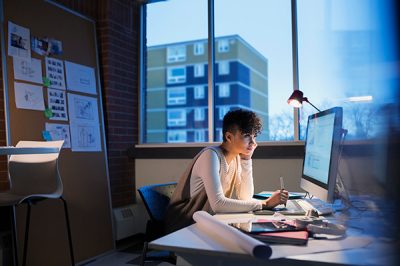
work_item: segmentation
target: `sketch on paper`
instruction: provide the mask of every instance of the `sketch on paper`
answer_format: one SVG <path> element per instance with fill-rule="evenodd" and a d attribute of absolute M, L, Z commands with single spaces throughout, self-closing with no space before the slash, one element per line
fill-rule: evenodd
<path fill-rule="evenodd" d="M 71 123 L 71 131 L 72 151 L 101 151 L 100 133 L 100 129 L 99 124 L 93 123 Z"/>
<path fill-rule="evenodd" d="M 64 66 L 63 61 L 58 59 L 47 57 L 45 58 L 46 66 L 46 76 L 50 81 L 50 87 L 56 89 L 60 89 L 65 90 L 65 89 Z"/>
<path fill-rule="evenodd" d="M 16 107 L 22 109 L 39 110 L 43 110 L 45 109 L 44 105 L 43 90 L 41 86 L 38 86 L 24 83 L 14 82 L 15 98 L 16 103 Z"/>
<path fill-rule="evenodd" d="M 46 123 L 45 125 L 46 131 L 50 132 L 51 140 L 64 140 L 63 148 L 71 148 L 70 134 L 69 125 L 65 124 Z"/>
<path fill-rule="evenodd" d="M 49 119 L 54 120 L 61 120 L 66 121 L 68 120 L 68 116 L 66 106 L 66 95 L 65 91 L 53 89 L 48 88 L 48 107 L 52 112 L 53 116 Z"/>
<path fill-rule="evenodd" d="M 25 58 L 31 58 L 30 39 L 30 30 L 27 28 L 22 27 L 9 21 L 8 24 L 8 54 L 9 56 Z"/>
<path fill-rule="evenodd" d="M 33 82 L 33 83 L 37 83 L 42 84 L 42 73 L 41 60 L 39 60 L 34 58 L 28 59 L 30 58 L 24 59 L 26 58 L 13 57 L 13 61 L 14 79 Z"/>
<path fill-rule="evenodd" d="M 68 93 L 68 105 L 69 113 L 71 121 L 80 122 L 93 122 L 98 123 L 98 110 L 97 99 L 93 97 L 83 96 L 75 94 Z"/>
<path fill-rule="evenodd" d="M 68 90 L 76 91 L 91 94 L 97 94 L 96 88 L 96 84 L 95 73 L 94 68 L 65 61 L 67 86 Z"/>

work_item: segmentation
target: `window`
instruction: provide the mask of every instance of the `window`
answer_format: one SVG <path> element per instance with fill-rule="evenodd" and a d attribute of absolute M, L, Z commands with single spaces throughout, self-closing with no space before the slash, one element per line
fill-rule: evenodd
<path fill-rule="evenodd" d="M 220 61 L 218 64 L 218 74 L 221 75 L 228 75 L 230 71 L 229 62 L 230 61 Z"/>
<path fill-rule="evenodd" d="M 204 142 L 205 140 L 205 132 L 206 134 L 205 130 L 195 130 L 194 133 L 194 138 L 195 142 Z"/>
<path fill-rule="evenodd" d="M 187 140 L 187 135 L 186 131 L 182 130 L 171 130 L 169 131 L 168 132 L 168 142 L 171 143 L 185 143 Z"/>
<path fill-rule="evenodd" d="M 312 104 L 322 110 L 337 106 L 343 106 L 343 125 L 348 131 L 346 140 L 373 138 L 378 130 L 377 112 L 379 108 L 377 99 L 381 99 L 384 87 L 376 72 L 376 66 L 385 62 L 386 52 L 381 52 L 378 43 L 383 41 L 385 35 L 381 34 L 387 30 L 377 22 L 378 14 L 375 10 L 382 10 L 381 3 L 387 1 L 323 1 L 319 2 L 308 0 L 298 0 L 298 19 L 299 82 L 304 94 Z M 308 116 L 318 111 L 306 102 L 300 110 L 300 138 L 304 139 Z M 320 14 L 317 18 L 311 14 Z M 378 36 L 384 37 L 381 40 Z"/>
<path fill-rule="evenodd" d="M 186 126 L 186 110 L 184 109 L 170 109 L 167 111 L 168 125 L 169 127 L 184 126 Z"/>
<path fill-rule="evenodd" d="M 168 84 L 182 83 L 186 82 L 186 68 L 184 67 L 169 67 L 168 70 L 168 74 L 167 78 Z"/>
<path fill-rule="evenodd" d="M 194 55 L 203 55 L 204 53 L 204 43 L 195 43 L 193 47 L 193 49 L 194 51 L 193 50 Z"/>
<path fill-rule="evenodd" d="M 186 88 L 184 87 L 179 87 L 177 88 L 168 88 L 167 93 L 167 101 L 168 105 L 179 105 L 186 104 Z"/>
<path fill-rule="evenodd" d="M 171 46 L 167 47 L 167 62 L 170 63 L 177 62 L 181 62 L 186 60 L 186 46 L 182 45 L 178 46 Z"/>
<path fill-rule="evenodd" d="M 225 39 L 223 39 L 218 41 L 218 52 L 221 53 L 225 53 L 229 51 L 229 40 Z"/>
<path fill-rule="evenodd" d="M 222 0 L 214 1 L 214 17 L 212 17 L 215 27 L 215 38 L 209 41 L 215 42 L 215 62 L 208 62 L 208 15 L 207 0 L 169 0 L 162 3 L 147 4 L 144 24 L 145 34 L 144 72 L 141 91 L 141 100 L 142 115 L 140 138 L 140 143 L 159 143 L 168 141 L 169 132 L 177 128 L 191 132 L 198 130 L 205 130 L 205 141 L 219 141 L 223 115 L 231 108 L 244 108 L 257 112 L 263 121 L 263 131 L 256 140 L 291 140 L 293 136 L 274 134 L 275 130 L 271 125 L 284 126 L 279 122 L 283 119 L 293 122 L 293 112 L 285 103 L 293 88 L 291 32 L 291 0 L 272 1 L 258 0 L 251 0 L 247 6 L 238 1 Z M 213 99 L 214 109 L 209 110 L 208 84 L 205 80 L 210 65 L 215 65 L 215 86 L 212 93 L 217 96 Z M 202 109 L 205 120 L 194 124 L 187 115 L 195 109 Z M 208 125 L 209 112 L 213 111 L 215 120 L 211 128 L 201 128 Z M 189 25 L 182 25 L 182 13 L 192 18 Z M 186 141 L 198 141 L 193 132 L 186 135 Z M 186 101 L 183 91 L 170 89 L 186 87 Z M 173 116 L 171 112 L 175 113 L 178 106 L 181 111 Z M 210 131 L 214 139 L 208 139 Z M 193 74 L 186 69 L 193 68 Z M 289 116 L 281 116 L 286 111 Z"/>
<path fill-rule="evenodd" d="M 221 98 L 225 98 L 230 97 L 230 85 L 228 84 L 219 84 L 218 87 L 218 96 Z"/>
<path fill-rule="evenodd" d="M 205 117 L 205 109 L 203 108 L 195 108 L 194 111 L 194 120 L 197 121 L 204 121 Z"/>
<path fill-rule="evenodd" d="M 230 107 L 228 106 L 220 106 L 219 109 L 219 120 L 221 120 L 222 121 L 226 113 L 230 111 Z"/>
<path fill-rule="evenodd" d="M 215 20 L 215 59 L 218 64 L 217 79 L 219 83 L 228 82 L 235 85 L 235 91 L 238 95 L 233 96 L 233 87 L 231 93 L 224 85 L 219 87 L 217 93 L 221 98 L 215 100 L 215 112 L 222 120 L 225 110 L 218 107 L 228 105 L 234 108 L 242 108 L 251 110 L 257 113 L 263 121 L 263 132 L 257 137 L 257 141 L 286 140 L 294 140 L 294 127 L 290 126 L 291 134 L 279 134 L 281 127 L 285 127 L 287 123 L 293 125 L 293 109 L 288 107 L 286 102 L 293 89 L 293 70 L 291 16 L 291 0 L 272 1 L 258 0 L 250 0 L 245 6 L 239 1 L 219 0 L 214 2 Z M 215 128 L 222 128 L 221 121 L 215 121 Z M 218 140 L 217 132 L 214 140 Z"/>
<path fill-rule="evenodd" d="M 205 97 L 205 90 L 204 86 L 195 86 L 194 89 L 194 99 L 204 99 Z"/>
<path fill-rule="evenodd" d="M 204 75 L 204 65 L 202 64 L 197 64 L 195 65 L 194 66 L 194 77 L 203 77 Z"/>

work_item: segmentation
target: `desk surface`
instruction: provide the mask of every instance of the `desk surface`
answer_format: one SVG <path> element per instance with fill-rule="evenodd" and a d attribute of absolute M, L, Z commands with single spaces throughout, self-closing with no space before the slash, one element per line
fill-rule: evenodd
<path fill-rule="evenodd" d="M 328 264 L 333 263 L 359 265 L 374 264 L 390 265 L 386 261 L 394 258 L 395 254 L 391 247 L 391 243 L 379 240 L 371 236 L 363 235 L 356 229 L 348 228 L 347 237 L 339 240 L 318 240 L 310 239 L 307 246 L 279 245 L 271 245 L 272 253 L 270 260 L 266 261 L 259 260 L 245 253 L 238 245 L 211 235 L 205 235 L 196 224 L 194 224 L 151 242 L 148 247 L 155 249 L 172 251 L 182 258 L 185 263 L 192 265 L 215 265 L 217 260 L 220 265 L 243 265 L 251 263 L 251 265 L 278 264 L 284 263 L 289 265 L 292 263 L 298 265 L 299 261 L 305 264 L 312 262 L 320 262 Z M 227 223 L 232 222 L 246 221 L 250 219 L 259 218 L 268 218 L 268 216 L 264 216 L 249 214 L 227 214 L 223 215 L 216 215 L 217 219 Z"/>
<path fill-rule="evenodd" d="M 23 147 L 5 146 L 1 146 L 0 149 L 0 155 L 4 155 L 33 154 L 40 154 L 55 153 L 59 152 L 59 149 L 54 147 Z"/>

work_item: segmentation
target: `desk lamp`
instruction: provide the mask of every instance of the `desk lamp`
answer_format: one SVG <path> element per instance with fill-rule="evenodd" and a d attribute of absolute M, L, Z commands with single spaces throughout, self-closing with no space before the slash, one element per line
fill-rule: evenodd
<path fill-rule="evenodd" d="M 294 107 L 299 108 L 302 106 L 302 102 L 304 101 L 308 103 L 315 108 L 319 112 L 321 112 L 320 109 L 319 109 L 309 101 L 307 97 L 303 97 L 303 92 L 299 90 L 294 90 L 293 92 L 287 101 L 289 105 L 291 105 Z"/>

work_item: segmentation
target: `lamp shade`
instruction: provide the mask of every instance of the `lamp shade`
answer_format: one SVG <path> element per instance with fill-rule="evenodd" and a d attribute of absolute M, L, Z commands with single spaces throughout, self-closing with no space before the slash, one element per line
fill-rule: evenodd
<path fill-rule="evenodd" d="M 304 99 L 303 94 L 303 92 L 299 90 L 294 90 L 293 92 L 287 101 L 288 104 L 294 107 L 299 108 L 302 106 L 302 103 Z"/>

